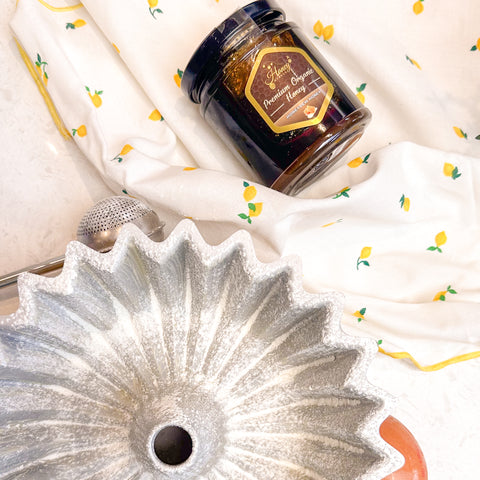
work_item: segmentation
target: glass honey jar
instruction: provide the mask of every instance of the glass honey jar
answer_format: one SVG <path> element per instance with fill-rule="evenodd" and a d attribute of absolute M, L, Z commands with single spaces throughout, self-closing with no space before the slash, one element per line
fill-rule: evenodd
<path fill-rule="evenodd" d="M 272 1 L 258 0 L 236 11 L 206 37 L 193 55 L 184 71 L 181 90 L 194 102 L 199 104 L 202 115 L 237 157 L 248 163 L 265 185 L 287 194 L 295 195 L 323 174 L 343 156 L 361 136 L 372 115 L 295 24 L 285 21 L 285 13 Z"/>

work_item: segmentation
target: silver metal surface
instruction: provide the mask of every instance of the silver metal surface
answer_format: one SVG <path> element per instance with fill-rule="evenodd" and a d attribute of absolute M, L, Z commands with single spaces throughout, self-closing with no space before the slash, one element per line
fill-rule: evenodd
<path fill-rule="evenodd" d="M 133 225 L 124 226 L 111 252 L 102 255 L 76 241 L 69 244 L 63 273 L 54 278 L 25 274 L 20 279 L 20 309 L 14 314 L 0 319 L 0 479 L 58 480 L 103 479 L 183 479 L 333 480 L 380 479 L 400 467 L 398 456 L 380 437 L 379 426 L 389 414 L 387 395 L 367 382 L 366 370 L 377 349 L 374 341 L 346 336 L 341 330 L 342 298 L 336 293 L 313 295 L 302 290 L 300 267 L 292 258 L 265 265 L 257 261 L 249 235 L 240 231 L 218 246 L 207 246 L 191 221 L 183 221 L 163 243 L 153 243 Z M 154 448 L 164 427 L 181 427 L 191 438 L 191 455 L 175 466 L 161 459 Z"/>
<path fill-rule="evenodd" d="M 85 214 L 80 223 L 77 232 L 77 239 L 81 242 L 93 249 L 103 253 L 108 252 L 113 246 L 118 236 L 121 227 L 127 223 L 133 223 L 138 227 L 150 238 L 154 241 L 162 241 L 164 237 L 164 229 L 165 223 L 160 221 L 156 213 L 151 209 L 138 200 L 130 197 L 113 196 L 103 199 L 96 204 Z M 0 277 L 0 288 L 16 283 L 20 274 L 26 272 L 38 274 L 44 274 L 63 267 L 64 261 L 64 255 L 27 267 Z"/>
<path fill-rule="evenodd" d="M 0 288 L 15 284 L 17 281 L 20 274 L 28 271 L 30 273 L 39 274 L 39 275 L 48 273 L 59 269 L 63 267 L 65 257 L 63 255 L 39 263 L 10 273 L 0 277 Z"/>
<path fill-rule="evenodd" d="M 138 200 L 130 197 L 114 196 L 102 200 L 95 205 L 85 214 L 80 223 L 77 232 L 77 239 L 81 242 L 97 251 L 104 253 L 108 251 L 113 247 L 122 226 L 128 223 L 133 223 L 138 227 L 154 241 L 159 241 L 163 240 L 163 228 L 165 224 L 160 221 L 156 213 L 151 209 Z"/>

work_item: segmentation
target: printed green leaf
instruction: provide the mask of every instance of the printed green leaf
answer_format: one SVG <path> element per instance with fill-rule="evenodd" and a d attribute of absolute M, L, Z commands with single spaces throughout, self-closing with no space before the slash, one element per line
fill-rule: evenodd
<path fill-rule="evenodd" d="M 377 341 L 377 345 L 381 345 L 383 342 L 384 341 L 380 339 Z"/>
<path fill-rule="evenodd" d="M 366 307 L 363 308 L 359 311 L 361 315 L 365 315 L 366 311 Z"/>
<path fill-rule="evenodd" d="M 239 216 L 239 217 L 243 219 L 248 219 L 248 215 L 247 215 L 243 213 L 237 215 Z"/>
<path fill-rule="evenodd" d="M 475 45 L 473 46 L 472 46 L 470 50 L 472 51 L 476 51 L 477 49 L 476 45 Z"/>
<path fill-rule="evenodd" d="M 480 140 L 480 134 L 475 137 L 476 140 Z"/>
<path fill-rule="evenodd" d="M 368 261 L 364 261 L 360 262 L 367 266 L 371 266 L 370 265 Z"/>
<path fill-rule="evenodd" d="M 445 295 L 440 295 L 439 300 L 441 301 L 445 301 L 446 299 Z"/>
<path fill-rule="evenodd" d="M 156 19 L 156 18 L 155 14 L 158 13 L 163 13 L 163 11 L 161 9 L 157 8 L 155 9 L 149 8 L 149 10 L 153 18 Z"/>
<path fill-rule="evenodd" d="M 452 170 L 452 175 L 451 175 L 454 180 L 460 177 L 461 175 L 461 173 L 458 173 L 458 167 L 455 167 L 453 171 Z"/>
<path fill-rule="evenodd" d="M 249 186 L 249 182 L 248 184 L 245 180 L 243 183 L 243 185 L 245 188 Z"/>
<path fill-rule="evenodd" d="M 339 192 L 333 197 L 331 198 L 335 199 L 340 198 L 342 196 L 349 198 L 349 196 L 347 192 L 351 190 L 351 188 L 350 187 L 346 187 L 346 188 Z"/>
<path fill-rule="evenodd" d="M 430 251 L 436 251 L 438 247 L 432 246 L 430 247 L 428 247 L 427 250 Z"/>
<path fill-rule="evenodd" d="M 371 155 L 370 153 L 366 155 L 363 160 L 363 163 L 368 163 L 368 159 L 369 159 Z"/>
<path fill-rule="evenodd" d="M 253 211 L 254 212 L 256 211 L 256 207 L 255 204 L 251 203 L 248 203 L 248 206 L 249 210 Z"/>

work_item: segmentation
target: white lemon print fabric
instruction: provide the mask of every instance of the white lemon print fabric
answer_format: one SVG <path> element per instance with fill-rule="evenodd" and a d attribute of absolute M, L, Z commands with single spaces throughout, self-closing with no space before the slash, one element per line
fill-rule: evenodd
<path fill-rule="evenodd" d="M 20 0 L 11 26 L 25 58 L 63 134 L 73 139 L 114 191 L 144 199 L 169 219 L 193 218 L 207 237 L 219 242 L 240 227 L 252 233 L 259 258 L 266 260 L 293 254 L 302 258 L 305 288 L 312 291 L 337 290 L 345 294 L 344 329 L 375 338 L 381 352 L 430 371 L 480 356 L 480 202 L 480 111 L 478 79 L 480 75 L 480 31 L 471 19 L 480 17 L 480 3 L 469 0 L 465 9 L 448 0 L 412 2 L 296 2 L 289 0 L 279 2 L 290 20 L 297 22 L 374 116 L 371 124 L 340 167 L 294 198 L 261 186 L 252 172 L 238 161 L 203 120 L 198 109 L 182 93 L 179 87 L 187 60 L 207 33 L 237 8 L 247 3 L 230 0 L 155 0 L 132 2 L 128 0 L 84 0 L 83 5 L 68 1 Z"/>

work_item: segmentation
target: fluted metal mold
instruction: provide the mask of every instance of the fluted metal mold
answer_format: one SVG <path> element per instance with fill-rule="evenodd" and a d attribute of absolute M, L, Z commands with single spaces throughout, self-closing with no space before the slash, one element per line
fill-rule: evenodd
<path fill-rule="evenodd" d="M 312 295 L 302 290 L 300 268 L 294 258 L 263 265 L 256 259 L 250 238 L 244 231 L 235 234 L 219 246 L 207 246 L 191 221 L 183 221 L 163 243 L 154 243 L 131 224 L 124 227 L 111 253 L 100 254 L 75 241 L 68 245 L 64 270 L 57 279 L 25 274 L 20 279 L 20 308 L 15 314 L 0 318 L 0 479 L 120 479 L 323 479 L 327 480 L 380 479 L 399 466 L 398 454 L 380 439 L 378 427 L 388 413 L 386 394 L 366 382 L 366 369 L 376 349 L 374 342 L 347 336 L 339 328 L 343 299 L 337 294 Z M 157 432 L 167 425 L 180 426 L 190 434 L 193 444 L 191 456 L 180 465 L 169 465 L 158 458 L 152 445 Z"/>

